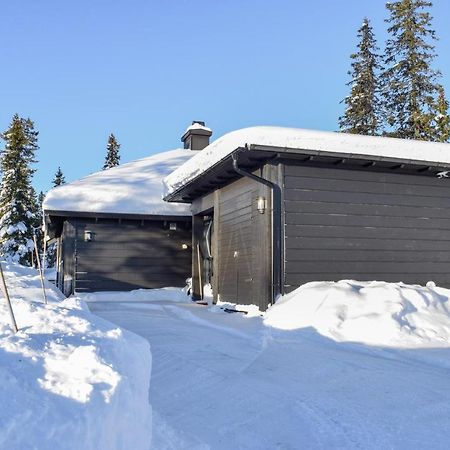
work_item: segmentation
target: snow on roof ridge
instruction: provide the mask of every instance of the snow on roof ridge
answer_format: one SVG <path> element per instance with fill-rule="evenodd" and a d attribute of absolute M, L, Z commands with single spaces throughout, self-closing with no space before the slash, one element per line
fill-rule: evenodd
<path fill-rule="evenodd" d="M 102 171 L 99 171 L 69 183 L 51 189 L 47 194 L 43 204 L 44 211 L 66 211 L 82 213 L 98 213 L 190 216 L 190 211 L 188 205 L 164 202 L 162 198 L 164 190 L 163 178 L 196 154 L 194 150 L 176 149 L 155 154 Z"/>
<path fill-rule="evenodd" d="M 378 157 L 389 157 L 399 159 L 423 161 L 424 162 L 450 164 L 450 144 L 376 136 L 369 136 L 338 132 L 273 126 L 256 126 L 236 130 L 226 134 L 214 141 L 196 155 L 165 178 L 166 195 L 171 194 L 204 172 L 227 156 L 237 148 L 247 145 L 259 145 L 286 148 L 321 151 Z"/>

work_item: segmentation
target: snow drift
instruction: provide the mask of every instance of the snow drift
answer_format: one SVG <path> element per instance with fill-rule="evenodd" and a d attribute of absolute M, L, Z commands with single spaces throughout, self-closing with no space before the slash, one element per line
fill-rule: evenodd
<path fill-rule="evenodd" d="M 166 288 L 144 289 L 138 289 L 126 292 L 118 291 L 106 291 L 90 293 L 77 293 L 77 298 L 89 303 L 98 302 L 134 302 L 141 303 L 159 301 L 164 301 L 188 303 L 192 303 L 191 297 L 186 293 L 186 288 L 170 287 L 164 287 Z"/>
<path fill-rule="evenodd" d="M 11 264 L 5 266 L 5 273 L 19 329 L 17 335 L 11 332 L 5 299 L 0 297 L 0 400 L 3 406 L 0 411 L 0 448 L 25 449 L 148 449 L 151 438 L 151 412 L 148 397 L 151 358 L 147 341 L 90 313 L 84 303 L 72 298 L 64 300 L 62 294 L 48 283 L 47 288 L 49 304 L 44 306 L 38 276 L 35 270 Z"/>
<path fill-rule="evenodd" d="M 406 348 L 450 347 L 450 290 L 437 287 L 431 281 L 425 287 L 400 283 L 373 282 L 359 282 L 351 280 L 343 280 L 338 282 L 317 282 L 307 283 L 291 293 L 285 296 L 267 311 L 264 321 L 266 325 L 285 330 L 292 330 L 311 327 L 321 334 L 337 341 L 350 341 L 379 346 Z"/>

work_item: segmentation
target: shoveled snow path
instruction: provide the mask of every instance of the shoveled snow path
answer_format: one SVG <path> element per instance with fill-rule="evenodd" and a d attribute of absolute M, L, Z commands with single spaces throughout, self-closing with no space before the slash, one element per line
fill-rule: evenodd
<path fill-rule="evenodd" d="M 359 448 L 363 449 L 396 448 L 448 448 L 447 431 L 450 425 L 450 370 L 436 364 L 437 358 L 450 361 L 450 350 L 401 351 L 397 350 L 382 350 L 361 345 L 336 343 L 307 330 L 300 332 L 280 332 L 264 326 L 259 317 L 247 318 L 236 314 L 214 313 L 202 306 L 169 302 L 129 303 L 94 302 L 89 305 L 93 312 L 148 339 L 151 343 L 153 358 L 153 370 L 150 394 L 154 411 L 152 448 L 157 450 L 195 448 L 230 449 Z M 431 358 L 433 363 L 424 363 Z"/>

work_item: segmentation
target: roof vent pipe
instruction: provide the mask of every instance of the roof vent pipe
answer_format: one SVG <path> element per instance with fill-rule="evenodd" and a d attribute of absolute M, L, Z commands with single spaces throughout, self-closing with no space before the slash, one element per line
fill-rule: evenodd
<path fill-rule="evenodd" d="M 210 138 L 212 134 L 212 130 L 205 126 L 205 122 L 201 121 L 193 121 L 191 125 L 187 129 L 183 135 L 181 139 L 184 145 L 184 149 L 197 150 L 202 150 L 209 145 Z"/>

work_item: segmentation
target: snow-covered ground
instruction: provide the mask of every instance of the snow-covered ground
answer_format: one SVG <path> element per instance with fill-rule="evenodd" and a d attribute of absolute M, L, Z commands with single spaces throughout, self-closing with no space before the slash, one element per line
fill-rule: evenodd
<path fill-rule="evenodd" d="M 182 297 L 165 300 L 154 294 L 115 294 L 114 302 L 107 301 L 108 294 L 90 295 L 89 307 L 94 312 L 148 339 L 152 346 L 153 368 L 150 392 L 153 409 L 153 435 L 152 448 L 157 449 L 381 449 L 448 449 L 448 430 L 450 426 L 450 351 L 446 334 L 450 323 L 448 311 L 450 291 L 429 286 L 425 287 L 347 282 L 307 286 L 287 297 L 263 317 L 253 308 L 245 308 L 249 314 L 226 313 L 217 306 L 207 307 L 188 302 Z M 367 343 L 378 323 L 377 342 Z"/>
<path fill-rule="evenodd" d="M 12 264 L 3 265 L 19 330 L 17 334 L 12 333 L 4 296 L 0 297 L 0 448 L 14 450 L 37 449 L 78 450 L 147 449 L 151 439 L 151 411 L 148 399 L 151 357 L 148 342 L 132 333 L 91 314 L 84 303 L 72 298 L 65 300 L 60 292 L 47 282 L 48 305 L 44 304 L 40 283 L 37 271 Z"/>

